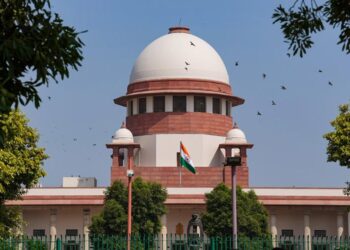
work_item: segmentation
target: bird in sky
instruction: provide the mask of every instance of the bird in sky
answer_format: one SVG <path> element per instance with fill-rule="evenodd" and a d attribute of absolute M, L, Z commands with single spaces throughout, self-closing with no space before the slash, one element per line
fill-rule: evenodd
<path fill-rule="evenodd" d="M 272 99 L 272 105 L 276 105 L 276 104 Z"/>
<path fill-rule="evenodd" d="M 74 138 L 73 141 L 77 141 L 77 138 Z"/>
<path fill-rule="evenodd" d="M 333 83 L 330 81 L 327 83 L 331 86 L 333 86 Z"/>
<path fill-rule="evenodd" d="M 236 61 L 235 64 L 235 66 L 238 66 L 239 65 L 239 61 Z"/>
<path fill-rule="evenodd" d="M 257 114 L 259 116 L 263 115 L 262 114 L 262 113 L 258 111 Z"/>
<path fill-rule="evenodd" d="M 320 69 L 319 68 L 318 72 L 321 73 L 324 71 Z"/>
<path fill-rule="evenodd" d="M 187 67 L 183 68 L 187 71 L 188 71 L 188 68 Z"/>
<path fill-rule="evenodd" d="M 93 145 L 94 146 L 96 146 L 95 142 Z"/>
<path fill-rule="evenodd" d="M 288 89 L 283 85 L 281 85 L 281 89 L 284 90 Z"/>
<path fill-rule="evenodd" d="M 289 57 L 292 55 L 289 53 L 285 54 Z"/>
<path fill-rule="evenodd" d="M 48 96 L 48 99 L 51 100 L 51 96 Z"/>
<path fill-rule="evenodd" d="M 264 72 L 262 75 L 263 79 L 267 78 L 266 77 L 266 74 Z"/>
<path fill-rule="evenodd" d="M 190 63 L 189 64 L 186 60 L 185 63 L 187 66 L 191 64 Z"/>
<path fill-rule="evenodd" d="M 196 46 L 191 40 L 190 43 L 191 46 Z"/>

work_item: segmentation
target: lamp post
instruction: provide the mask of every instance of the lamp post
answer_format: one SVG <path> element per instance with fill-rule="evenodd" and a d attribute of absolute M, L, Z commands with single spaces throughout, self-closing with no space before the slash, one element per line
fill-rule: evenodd
<path fill-rule="evenodd" d="M 226 159 L 225 166 L 231 166 L 231 172 L 232 180 L 231 184 L 232 196 L 232 242 L 233 248 L 234 250 L 238 249 L 237 240 L 237 209 L 236 188 L 236 167 L 241 165 L 241 157 L 239 156 L 228 156 Z M 231 155 L 231 149 L 229 154 L 227 151 L 226 155 Z"/>
<path fill-rule="evenodd" d="M 112 143 L 106 144 L 107 148 L 113 149 L 113 155 L 112 153 L 113 163 L 112 169 L 118 167 L 124 167 L 119 165 L 119 149 L 127 149 L 128 154 L 127 161 L 127 168 L 126 173 L 128 189 L 128 199 L 127 234 L 127 250 L 130 250 L 131 236 L 132 230 L 132 179 L 134 175 L 133 164 L 134 166 L 134 149 L 140 149 L 140 144 L 134 142 L 132 133 L 127 129 L 123 123 L 120 129 L 116 131 L 115 135 L 113 137 Z M 118 179 L 125 180 L 125 177 L 121 176 L 117 176 Z"/>

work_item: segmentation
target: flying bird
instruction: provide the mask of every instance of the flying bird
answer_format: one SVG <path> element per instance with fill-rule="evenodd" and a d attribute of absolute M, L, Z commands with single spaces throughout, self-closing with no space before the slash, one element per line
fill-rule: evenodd
<path fill-rule="evenodd" d="M 187 66 L 191 64 L 190 63 L 189 64 L 186 60 L 185 63 Z"/>
<path fill-rule="evenodd" d="M 262 75 L 263 79 L 267 78 L 266 77 L 266 74 L 264 72 Z"/>
<path fill-rule="evenodd" d="M 73 141 L 77 141 L 77 138 L 74 138 Z"/>
<path fill-rule="evenodd" d="M 96 146 L 96 144 L 93 144 L 93 146 Z"/>
<path fill-rule="evenodd" d="M 51 96 L 48 96 L 48 99 L 51 100 Z"/>
<path fill-rule="evenodd" d="M 331 86 L 333 86 L 333 83 L 330 81 L 327 83 Z"/>
<path fill-rule="evenodd" d="M 259 116 L 261 116 L 263 114 L 258 111 L 257 114 Z"/>
<path fill-rule="evenodd" d="M 239 65 L 239 61 L 236 61 L 235 64 L 235 66 L 238 66 Z"/>
<path fill-rule="evenodd" d="M 187 67 L 183 68 L 187 71 L 188 71 L 188 68 Z"/>
<path fill-rule="evenodd" d="M 191 40 L 190 43 L 191 46 L 196 46 Z"/>
<path fill-rule="evenodd" d="M 272 105 L 276 105 L 276 104 L 272 99 Z"/>
<path fill-rule="evenodd" d="M 324 72 L 320 69 L 317 71 L 320 73 Z"/>
<path fill-rule="evenodd" d="M 288 89 L 283 85 L 281 85 L 281 89 L 284 90 Z"/>
<path fill-rule="evenodd" d="M 289 53 L 285 54 L 290 58 L 291 54 Z"/>

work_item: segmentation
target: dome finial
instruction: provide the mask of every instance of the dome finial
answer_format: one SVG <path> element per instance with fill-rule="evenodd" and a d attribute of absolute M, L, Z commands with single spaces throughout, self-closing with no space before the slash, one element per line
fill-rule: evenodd
<path fill-rule="evenodd" d="M 120 128 L 126 128 L 125 122 L 123 121 Z"/>
<path fill-rule="evenodd" d="M 234 122 L 233 127 L 233 129 L 239 129 L 239 127 L 237 123 L 238 122 Z"/>

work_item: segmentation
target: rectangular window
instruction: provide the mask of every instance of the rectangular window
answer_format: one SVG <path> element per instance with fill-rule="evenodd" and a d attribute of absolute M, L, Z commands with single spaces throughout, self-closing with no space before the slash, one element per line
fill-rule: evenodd
<path fill-rule="evenodd" d="M 45 229 L 34 229 L 33 232 L 33 236 L 38 237 L 46 236 L 45 235 Z"/>
<path fill-rule="evenodd" d="M 194 112 L 206 112 L 206 100 L 205 96 L 194 96 Z"/>
<path fill-rule="evenodd" d="M 228 101 L 226 101 L 226 116 L 231 116 L 231 105 L 229 104 L 232 104 Z"/>
<path fill-rule="evenodd" d="M 153 101 L 153 112 L 165 112 L 165 96 L 154 96 Z"/>
<path fill-rule="evenodd" d="M 173 96 L 173 112 L 186 112 L 186 96 Z"/>
<path fill-rule="evenodd" d="M 139 98 L 138 101 L 138 113 L 141 114 L 146 113 L 146 98 Z"/>
<path fill-rule="evenodd" d="M 66 236 L 78 236 L 78 230 L 76 229 L 66 229 Z"/>
<path fill-rule="evenodd" d="M 218 98 L 213 98 L 212 104 L 213 102 L 213 108 L 212 106 L 213 113 L 217 114 L 221 114 L 221 100 Z"/>
<path fill-rule="evenodd" d="M 282 237 L 293 237 L 293 230 L 291 229 L 282 229 L 281 233 L 282 235 Z"/>
<path fill-rule="evenodd" d="M 131 99 L 128 103 L 128 115 L 131 116 L 133 115 L 133 102 Z"/>
<path fill-rule="evenodd" d="M 326 230 L 314 230 L 314 236 L 317 237 L 326 237 Z"/>

